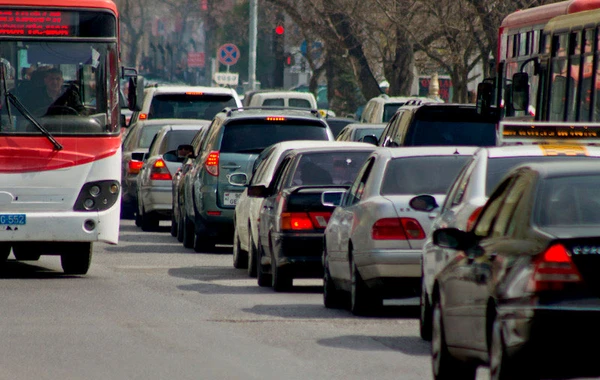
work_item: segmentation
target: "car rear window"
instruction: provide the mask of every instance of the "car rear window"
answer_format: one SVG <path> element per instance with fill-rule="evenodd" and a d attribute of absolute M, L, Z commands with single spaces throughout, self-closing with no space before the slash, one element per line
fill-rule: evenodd
<path fill-rule="evenodd" d="M 190 144 L 197 132 L 197 130 L 172 130 L 165 135 L 166 144 L 161 145 L 161 150 L 160 155 L 168 151 L 175 150 L 179 145 L 184 144 Z"/>
<path fill-rule="evenodd" d="M 308 120 L 290 120 L 273 122 L 267 121 L 255 121 L 232 121 L 225 126 L 220 149 L 220 153 L 259 153 L 265 148 L 273 144 L 284 141 L 295 140 L 319 140 L 324 141 L 329 139 L 326 126 L 318 121 L 312 122 Z"/>
<path fill-rule="evenodd" d="M 237 107 L 235 100 L 231 95 L 178 94 L 160 94 L 153 97 L 148 115 L 148 119 L 165 118 L 200 119 L 212 120 L 216 114 L 226 107 Z"/>
<path fill-rule="evenodd" d="M 303 154 L 298 164 L 292 180 L 292 186 L 307 185 L 351 185 L 363 164 L 371 152 L 354 152 L 332 151 L 330 152 Z"/>
<path fill-rule="evenodd" d="M 363 129 L 357 129 L 355 133 L 354 140 L 358 141 L 359 140 L 364 137 L 368 135 L 374 135 L 378 140 L 381 135 L 383 131 L 383 128 L 365 128 Z"/>
<path fill-rule="evenodd" d="M 404 101 L 399 103 L 389 103 L 384 105 L 383 123 L 387 123 L 394 115 L 400 106 L 404 105 Z"/>
<path fill-rule="evenodd" d="M 385 172 L 381 192 L 382 195 L 410 195 L 433 194 L 445 194 L 447 190 L 463 166 L 472 157 L 465 155 L 453 155 L 451 156 L 437 156 L 397 158 L 390 161 L 387 166 Z"/>
<path fill-rule="evenodd" d="M 139 148 L 149 148 L 154 138 L 157 133 L 165 124 L 157 124 L 155 125 L 144 125 L 142 128 L 138 145 Z"/>
<path fill-rule="evenodd" d="M 262 106 L 279 106 L 283 107 L 285 105 L 284 103 L 284 99 L 280 98 L 274 98 L 272 99 L 264 99 Z"/>
<path fill-rule="evenodd" d="M 488 160 L 486 178 L 486 185 L 485 192 L 487 197 L 489 197 L 497 185 L 501 180 L 514 166 L 527 162 L 550 162 L 555 161 L 597 159 L 597 157 L 574 156 L 522 156 L 520 157 L 505 157 L 491 158 Z"/>
<path fill-rule="evenodd" d="M 536 201 L 536 224 L 540 226 L 570 226 L 593 225 L 600 225 L 600 194 L 597 189 L 600 188 L 600 176 L 596 175 L 578 175 L 553 178 L 549 178 L 543 182 L 540 195 Z"/>
<path fill-rule="evenodd" d="M 311 104 L 308 100 L 304 99 L 291 98 L 288 100 L 290 108 L 291 107 L 306 108 L 312 108 L 311 105 Z"/>

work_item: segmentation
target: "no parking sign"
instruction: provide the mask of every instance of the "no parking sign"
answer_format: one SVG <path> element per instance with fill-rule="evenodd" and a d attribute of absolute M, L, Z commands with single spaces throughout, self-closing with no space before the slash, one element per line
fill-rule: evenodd
<path fill-rule="evenodd" d="M 240 54 L 239 48 L 235 45 L 231 43 L 227 43 L 219 47 L 217 54 L 217 57 L 220 63 L 229 66 L 234 65 L 239 60 Z"/>

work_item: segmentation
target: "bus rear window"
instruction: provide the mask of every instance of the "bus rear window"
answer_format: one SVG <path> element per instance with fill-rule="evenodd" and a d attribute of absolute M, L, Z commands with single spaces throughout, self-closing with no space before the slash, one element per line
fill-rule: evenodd
<path fill-rule="evenodd" d="M 199 119 L 212 120 L 217 113 L 227 107 L 237 107 L 235 99 L 229 95 L 205 95 L 201 94 L 197 95 L 179 94 L 161 94 L 153 97 L 149 112 L 148 119 L 167 118 L 194 119 Z"/>

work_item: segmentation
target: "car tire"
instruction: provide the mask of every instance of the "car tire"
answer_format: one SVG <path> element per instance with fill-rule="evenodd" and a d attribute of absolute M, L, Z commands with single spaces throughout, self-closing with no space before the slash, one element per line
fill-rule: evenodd
<path fill-rule="evenodd" d="M 61 265 L 65 274 L 74 275 L 83 275 L 87 273 L 91 263 L 93 244 L 91 243 L 71 243 L 66 252 L 61 253 Z"/>
<path fill-rule="evenodd" d="M 257 277 L 257 261 L 259 262 L 257 258 L 258 253 L 258 249 L 256 245 L 254 243 L 250 232 L 249 241 L 248 266 L 247 265 L 248 270 L 248 276 L 252 278 Z M 270 285 L 270 280 L 269 283 Z"/>
<path fill-rule="evenodd" d="M 142 211 L 141 222 L 141 226 L 142 231 L 151 232 L 149 231 L 154 231 L 158 230 L 159 224 L 159 220 L 157 215 L 153 212 L 148 212 Z"/>
<path fill-rule="evenodd" d="M 370 315 L 376 313 L 382 304 L 382 300 L 379 298 L 369 289 L 359 273 L 353 259 L 351 262 L 351 295 L 350 310 L 354 315 L 361 316 Z"/>
<path fill-rule="evenodd" d="M 271 261 L 271 282 L 273 289 L 277 292 L 282 292 L 291 290 L 293 286 L 293 278 L 286 267 L 281 267 L 277 266 L 276 260 L 272 256 Z"/>
<path fill-rule="evenodd" d="M 170 232 L 171 236 L 175 237 L 177 236 L 178 228 L 178 224 L 176 220 L 175 219 L 174 213 L 172 213 L 171 218 L 171 227 Z"/>
<path fill-rule="evenodd" d="M 426 288 L 424 280 L 423 273 L 422 272 L 421 279 L 420 309 L 420 335 L 423 340 L 427 341 L 431 341 L 432 337 L 431 328 L 432 330 L 432 310 Z"/>
<path fill-rule="evenodd" d="M 180 212 L 180 216 L 177 224 L 177 239 L 179 243 L 183 242 L 184 236 L 184 226 L 185 224 L 182 217 L 181 216 L 182 215 Z"/>
<path fill-rule="evenodd" d="M 234 226 L 233 249 L 233 264 L 234 268 L 241 269 L 246 269 L 248 265 L 248 252 L 241 249 L 240 241 L 238 231 Z"/>
<path fill-rule="evenodd" d="M 476 365 L 461 362 L 452 356 L 448 350 L 447 344 L 445 338 L 445 334 L 441 306 L 439 298 L 435 297 L 433 304 L 432 329 L 432 342 L 431 346 L 432 354 L 432 367 L 435 380 L 452 380 L 456 379 L 473 380 L 476 378 Z"/>
<path fill-rule="evenodd" d="M 257 284 L 261 287 L 268 287 L 272 286 L 272 274 L 265 272 L 264 267 L 261 263 L 261 259 L 263 255 L 263 251 L 260 246 L 257 250 L 258 251 L 255 257 L 255 263 L 256 270 Z"/>
<path fill-rule="evenodd" d="M 194 235 L 195 235 L 194 231 L 195 227 L 193 223 L 191 222 L 187 216 L 184 216 L 184 220 L 183 239 L 182 243 L 185 248 L 193 248 L 194 246 Z"/>
<path fill-rule="evenodd" d="M 215 248 L 215 239 L 213 238 L 194 233 L 194 237 L 193 246 L 194 251 L 198 253 L 210 253 L 214 252 Z"/>
<path fill-rule="evenodd" d="M 133 204 L 129 203 L 121 203 L 121 208 L 120 219 L 130 220 L 135 218 L 135 208 Z"/>
<path fill-rule="evenodd" d="M 39 260 L 41 255 L 38 253 L 26 251 L 26 247 L 18 244 L 16 244 L 12 247 L 13 251 L 13 254 L 16 260 L 19 261 L 37 261 Z"/>
<path fill-rule="evenodd" d="M 138 207 L 138 210 L 136 214 L 135 215 L 135 224 L 137 227 L 141 227 L 142 223 L 142 216 L 140 211 Z"/>
<path fill-rule="evenodd" d="M 522 372 L 526 369 L 524 368 L 517 368 L 513 360 L 512 360 L 507 356 L 499 319 L 496 317 L 494 320 L 492 330 L 492 336 L 489 355 L 490 361 L 490 380 L 509 380 L 529 379 L 531 374 Z"/>
<path fill-rule="evenodd" d="M 327 253 L 324 247 L 323 258 L 324 275 L 323 280 L 323 294 L 324 306 L 327 308 L 342 308 L 344 305 L 344 296 L 342 292 L 336 288 L 333 280 L 330 273 L 327 262 Z"/>

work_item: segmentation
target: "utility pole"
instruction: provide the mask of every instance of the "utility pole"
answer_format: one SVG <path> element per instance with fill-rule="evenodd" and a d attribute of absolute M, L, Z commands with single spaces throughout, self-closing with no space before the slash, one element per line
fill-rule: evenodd
<path fill-rule="evenodd" d="M 256 70 L 257 48 L 257 0 L 249 0 L 250 8 L 250 12 L 249 35 L 249 71 L 248 75 L 249 81 L 249 87 L 251 91 L 256 89 Z"/>

